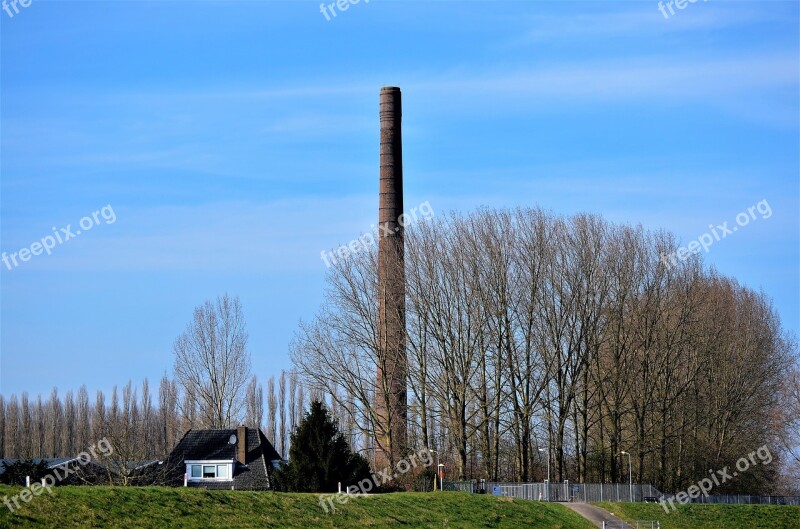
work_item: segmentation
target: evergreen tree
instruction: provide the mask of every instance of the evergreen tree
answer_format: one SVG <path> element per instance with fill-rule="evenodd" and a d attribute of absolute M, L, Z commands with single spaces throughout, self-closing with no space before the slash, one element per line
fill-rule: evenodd
<path fill-rule="evenodd" d="M 349 445 L 321 402 L 313 401 L 309 412 L 291 435 L 291 445 L 288 464 L 279 470 L 276 477 L 279 489 L 283 491 L 300 492 L 336 492 L 341 481 L 343 491 L 347 486 L 357 484 L 360 480 L 370 478 L 369 463 L 360 455 L 351 451 Z"/>

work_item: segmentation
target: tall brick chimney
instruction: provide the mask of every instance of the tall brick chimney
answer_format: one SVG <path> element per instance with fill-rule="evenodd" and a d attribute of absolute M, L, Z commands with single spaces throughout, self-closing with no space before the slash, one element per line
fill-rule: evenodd
<path fill-rule="evenodd" d="M 379 310 L 378 335 L 378 391 L 376 397 L 376 411 L 378 416 L 377 435 L 383 458 L 392 463 L 403 457 L 407 444 L 407 398 L 406 385 L 407 373 L 405 315 L 404 232 L 400 217 L 403 213 L 403 187 L 402 132 L 401 126 L 402 114 L 401 90 L 396 87 L 382 87 L 380 94 L 380 181 L 379 204 L 378 283 Z"/>

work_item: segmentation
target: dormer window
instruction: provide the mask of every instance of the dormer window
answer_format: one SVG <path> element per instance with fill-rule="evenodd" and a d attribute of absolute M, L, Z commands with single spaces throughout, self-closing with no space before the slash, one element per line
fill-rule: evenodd
<path fill-rule="evenodd" d="M 193 461 L 186 460 L 186 472 L 188 481 L 198 482 L 201 481 L 231 481 L 233 473 L 233 461 L 229 460 Z"/>

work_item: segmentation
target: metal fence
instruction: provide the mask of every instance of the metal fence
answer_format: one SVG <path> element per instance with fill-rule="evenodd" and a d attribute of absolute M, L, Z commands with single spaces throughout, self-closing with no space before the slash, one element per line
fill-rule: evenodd
<path fill-rule="evenodd" d="M 773 505 L 800 505 L 800 497 L 794 496 L 769 496 L 747 495 L 713 495 L 705 496 L 701 495 L 691 500 L 692 503 L 713 504 L 749 504 L 754 505 L 758 504 Z"/>
<path fill-rule="evenodd" d="M 603 521 L 603 529 L 660 529 L 660 521 L 644 521 L 640 520 L 638 521 L 627 522 L 619 521 Z"/>
<path fill-rule="evenodd" d="M 570 501 L 595 502 L 609 501 L 610 502 L 640 502 L 650 498 L 659 498 L 662 493 L 650 484 L 594 484 L 577 484 L 571 485 L 572 495 Z"/>
<path fill-rule="evenodd" d="M 591 484 L 572 484 L 567 481 L 560 483 L 527 483 L 475 481 L 455 482 L 444 481 L 443 486 L 444 490 L 477 493 L 483 489 L 486 494 L 493 494 L 530 500 L 564 502 L 618 502 L 663 501 L 674 500 L 674 495 L 664 495 L 650 484 L 631 484 L 626 483 L 608 484 L 597 483 Z M 689 500 L 693 503 L 714 504 L 758 504 L 781 505 L 800 505 L 800 497 L 794 496 L 723 495 L 702 496 Z"/>
<path fill-rule="evenodd" d="M 467 482 L 449 482 L 445 481 L 443 485 L 444 490 L 474 493 L 484 489 L 487 494 L 493 494 L 514 497 L 522 499 L 561 502 L 598 502 L 602 501 L 619 502 L 643 501 L 647 498 L 659 498 L 662 494 L 651 485 L 647 484 L 589 484 L 572 484 L 567 481 L 560 483 L 526 483 L 473 481 Z"/>

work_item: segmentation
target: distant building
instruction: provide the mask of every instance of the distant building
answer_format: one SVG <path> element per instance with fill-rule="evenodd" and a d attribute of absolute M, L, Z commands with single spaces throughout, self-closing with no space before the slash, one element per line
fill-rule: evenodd
<path fill-rule="evenodd" d="M 164 462 L 168 473 L 167 485 L 176 486 L 183 486 L 184 482 L 190 487 L 225 490 L 269 490 L 273 488 L 271 474 L 283 461 L 273 446 L 259 429 L 240 427 L 236 429 L 205 430 L 193 429 L 188 431 Z"/>
<path fill-rule="evenodd" d="M 59 458 L 8 459 L 0 459 L 0 477 L 6 472 L 6 466 L 10 466 L 23 461 L 29 461 L 35 464 L 44 463 L 50 474 L 57 478 L 54 484 L 59 485 L 83 485 L 100 483 L 107 480 L 108 469 L 94 461 L 82 464 L 79 457 L 63 457 Z M 25 485 L 22 481 L 17 485 Z"/>

